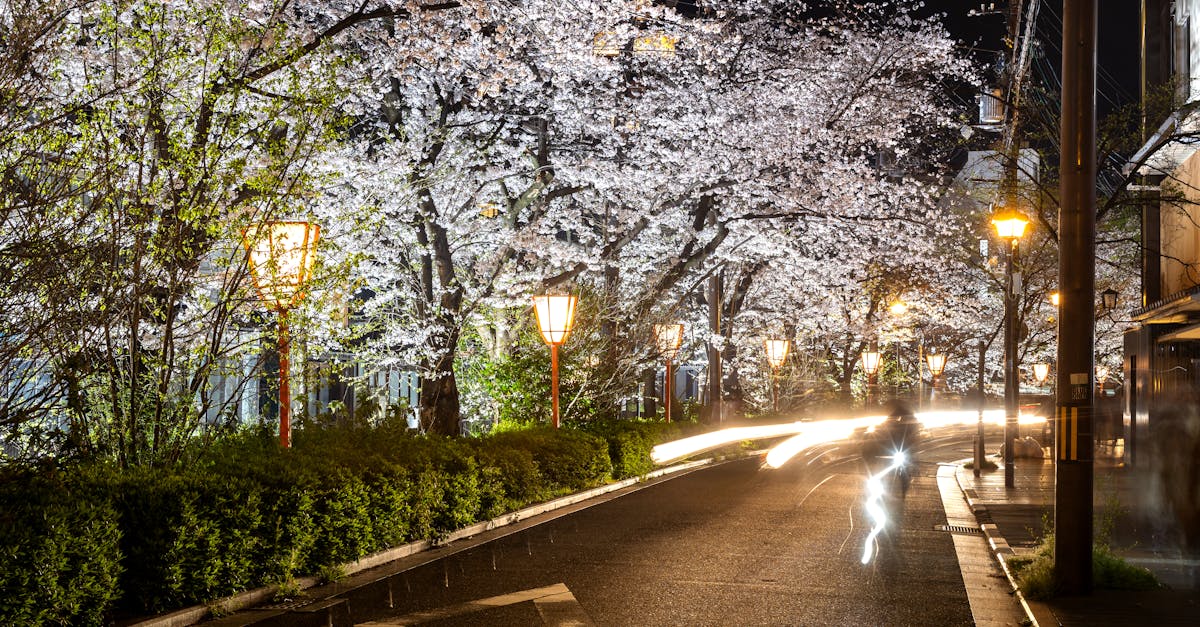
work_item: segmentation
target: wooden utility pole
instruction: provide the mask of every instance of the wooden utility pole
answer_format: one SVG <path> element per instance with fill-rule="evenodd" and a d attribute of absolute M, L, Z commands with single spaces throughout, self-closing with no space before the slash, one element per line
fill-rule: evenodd
<path fill-rule="evenodd" d="M 1059 240 L 1060 304 L 1056 408 L 1055 562 L 1054 579 L 1057 592 L 1068 595 L 1089 594 L 1092 586 L 1093 484 L 1094 346 L 1096 163 L 1095 131 L 1097 0 L 1063 0 L 1062 85 Z"/>

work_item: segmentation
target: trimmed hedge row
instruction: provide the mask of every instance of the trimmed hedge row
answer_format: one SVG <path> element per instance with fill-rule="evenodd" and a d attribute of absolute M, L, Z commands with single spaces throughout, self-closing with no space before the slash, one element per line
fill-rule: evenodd
<path fill-rule="evenodd" d="M 441 538 L 453 530 L 538 502 L 644 472 L 653 467 L 648 454 L 653 443 L 675 436 L 678 427 L 625 421 L 557 431 L 539 428 L 464 439 L 414 436 L 393 428 L 305 430 L 297 433 L 293 449 L 281 452 L 271 438 L 246 436 L 218 445 L 185 464 L 169 469 L 140 468 L 121 472 L 99 464 L 62 470 L 10 469 L 0 484 L 0 624 L 99 624 L 116 614 L 149 614 L 207 601 L 265 584 L 284 583 L 407 541 Z"/>

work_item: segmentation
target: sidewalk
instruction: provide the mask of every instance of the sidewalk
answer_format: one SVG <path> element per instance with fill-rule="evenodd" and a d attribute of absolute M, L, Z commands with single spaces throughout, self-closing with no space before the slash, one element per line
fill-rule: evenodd
<path fill-rule="evenodd" d="M 1129 562 L 1150 569 L 1169 589 L 1153 591 L 1129 591 L 1097 590 L 1087 597 L 1063 597 L 1046 602 L 1028 601 L 1028 606 L 1035 624 L 1045 627 L 1053 625 L 1145 625 L 1167 626 L 1200 624 L 1200 555 L 1184 555 L 1174 543 L 1168 527 L 1146 507 L 1146 482 L 1131 472 L 1106 461 L 1096 460 L 1093 494 L 1094 506 L 1098 518 L 1113 524 L 1111 548 Z M 1031 552 L 1045 529 L 1052 527 L 1054 508 L 1054 465 L 1051 459 L 1018 459 L 1015 464 L 1015 489 L 1005 490 L 1003 468 L 985 473 L 977 479 L 971 470 L 958 466 L 956 477 L 997 558 L 1003 562 L 1011 555 Z"/>

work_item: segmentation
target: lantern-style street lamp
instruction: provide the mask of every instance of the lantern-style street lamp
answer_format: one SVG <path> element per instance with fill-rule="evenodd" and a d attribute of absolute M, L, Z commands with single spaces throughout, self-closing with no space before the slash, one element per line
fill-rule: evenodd
<path fill-rule="evenodd" d="M 935 394 L 939 377 L 943 374 L 946 363 L 946 355 L 940 353 L 932 352 L 926 355 L 926 362 L 931 375 L 931 397 Z"/>
<path fill-rule="evenodd" d="M 303 286 L 310 278 L 320 231 L 319 225 L 304 221 L 273 221 L 250 227 L 243 232 L 243 244 L 247 251 L 250 274 L 261 299 L 278 314 L 279 392 L 279 429 L 280 445 L 284 448 L 291 448 L 289 365 L 290 340 L 287 319 L 288 311 L 304 298 Z"/>
<path fill-rule="evenodd" d="M 1111 288 L 1101 291 L 1102 307 L 1105 312 L 1110 312 L 1116 308 L 1118 296 L 1118 292 Z"/>
<path fill-rule="evenodd" d="M 1050 368 L 1050 363 L 1041 362 L 1040 363 L 1036 363 L 1032 366 L 1034 377 L 1039 387 L 1045 384 L 1049 374 Z"/>
<path fill-rule="evenodd" d="M 764 341 L 767 360 L 771 370 L 772 410 L 778 412 L 777 391 L 777 386 L 776 382 L 778 370 L 782 367 L 786 360 L 790 347 L 790 340 L 769 339 Z"/>
<path fill-rule="evenodd" d="M 867 399 L 868 405 L 872 404 L 874 399 L 877 382 L 877 376 L 881 363 L 881 354 L 878 350 L 872 349 L 862 353 L 861 360 L 863 369 L 868 377 L 868 388 Z"/>
<path fill-rule="evenodd" d="M 539 328 L 543 341 L 551 347 L 552 385 L 552 424 L 556 430 L 560 425 L 558 357 L 558 347 L 566 341 L 573 327 L 576 307 L 578 298 L 573 295 L 541 295 L 533 297 L 535 312 Z"/>
<path fill-rule="evenodd" d="M 1006 267 L 1005 316 L 1005 408 L 1006 412 L 1004 457 L 1005 469 L 1005 487 L 1010 488 L 1015 486 L 1014 455 L 1014 442 L 1017 437 L 1019 402 L 1019 387 L 1017 355 L 1017 348 L 1019 333 L 1016 327 L 1017 294 L 1016 289 L 1019 280 L 1016 271 L 1019 253 L 1019 241 L 1028 224 L 1028 220 L 1019 213 L 1011 210 L 998 214 L 991 220 L 999 237 L 1008 241 L 1009 245 Z"/>
<path fill-rule="evenodd" d="M 678 322 L 673 324 L 655 324 L 654 329 L 656 348 L 659 355 L 665 362 L 664 389 L 664 414 L 666 422 L 670 422 L 671 418 L 672 382 L 673 378 L 672 371 L 672 362 L 681 345 L 683 334 L 683 325 Z"/>

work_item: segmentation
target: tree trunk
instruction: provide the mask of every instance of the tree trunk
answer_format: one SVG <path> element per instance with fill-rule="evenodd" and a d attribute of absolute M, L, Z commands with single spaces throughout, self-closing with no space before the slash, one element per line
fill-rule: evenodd
<path fill-rule="evenodd" d="M 453 365 L 455 351 L 451 348 L 448 352 L 444 353 L 429 371 L 436 373 L 435 377 L 423 378 L 420 388 L 419 403 L 419 412 L 420 422 L 425 432 L 457 437 L 460 433 L 460 412 L 459 393 Z M 457 337 L 452 345 L 456 344 Z"/>

